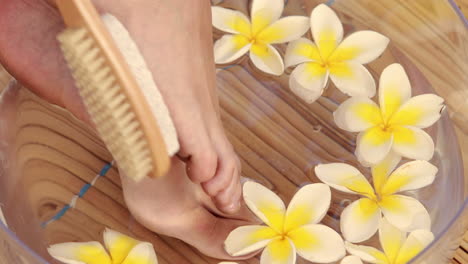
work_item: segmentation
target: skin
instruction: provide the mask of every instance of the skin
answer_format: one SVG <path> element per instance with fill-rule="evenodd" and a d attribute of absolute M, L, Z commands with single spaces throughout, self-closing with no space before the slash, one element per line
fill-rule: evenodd
<path fill-rule="evenodd" d="M 153 231 L 182 239 L 209 256 L 228 259 L 222 245 L 227 235 L 232 229 L 253 219 L 241 201 L 240 162 L 225 134 L 219 116 L 218 101 L 216 93 L 211 26 L 210 1 L 204 0 L 139 0 L 129 1 L 93 0 L 99 12 L 108 12 L 114 15 L 125 25 L 144 56 L 169 109 L 178 133 L 181 149 L 178 155 L 184 162 L 177 158 L 172 159 L 173 167 L 165 178 L 158 180 L 145 179 L 142 183 L 135 183 L 122 176 L 124 194 L 128 207 L 138 220 Z M 20 82 L 41 97 L 68 110 L 78 118 L 92 125 L 63 58 L 55 36 L 65 28 L 53 1 L 43 0 L 2 0 L 0 7 L 0 63 Z"/>

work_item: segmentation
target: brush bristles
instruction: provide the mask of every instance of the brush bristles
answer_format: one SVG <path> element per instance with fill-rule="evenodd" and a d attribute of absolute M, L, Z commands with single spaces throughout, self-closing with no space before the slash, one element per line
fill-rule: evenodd
<path fill-rule="evenodd" d="M 119 166 L 128 177 L 139 180 L 145 177 L 153 170 L 153 166 L 150 149 L 140 124 L 125 94 L 120 86 L 100 49 L 86 29 L 68 29 L 58 36 L 64 56 L 72 73 L 88 111 L 96 125 L 98 132 Z"/>

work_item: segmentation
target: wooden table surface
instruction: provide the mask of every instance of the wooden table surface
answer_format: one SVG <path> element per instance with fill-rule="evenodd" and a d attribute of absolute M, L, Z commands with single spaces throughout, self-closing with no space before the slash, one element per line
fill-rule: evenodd
<path fill-rule="evenodd" d="M 186 247 L 173 240 L 165 238 L 157 239 L 152 240 L 152 242 L 158 245 L 169 253 L 168 254 L 175 258 L 181 258 L 177 254 L 164 247 L 171 246 L 179 246 L 183 248 L 181 251 L 188 255 L 189 257 L 202 260 L 211 263 L 209 260 L 195 253 Z M 453 260 L 452 261 L 453 264 L 468 264 L 468 231 L 465 235 L 460 247 L 456 252 Z M 94 144 L 90 138 L 86 138 L 86 135 L 89 136 L 89 131 L 83 131 L 83 127 L 76 126 L 76 135 L 72 133 L 71 137 L 82 137 L 87 140 L 87 144 L 91 145 Z M 0 87 L 4 87 L 10 76 L 0 67 Z M 468 0 L 455 0 L 458 4 L 464 13 L 468 15 Z M 117 194 L 117 190 L 112 190 L 108 192 L 111 193 L 119 203 L 122 203 L 121 196 Z M 458 129 L 457 132 L 459 137 L 463 138 L 467 138 L 463 129 Z M 105 182 L 99 188 L 108 189 L 112 189 L 112 186 L 107 186 Z M 118 181 L 114 171 L 111 177 L 112 181 Z M 98 149 L 102 152 L 96 155 L 107 156 L 108 154 L 104 152 L 106 151 Z M 90 162 L 94 165 L 93 169 L 98 169 L 98 162 Z M 252 170 L 251 173 L 254 173 L 254 169 L 248 165 L 244 167 L 248 170 Z M 465 151 L 468 151 L 466 148 L 464 152 L 465 164 L 465 170 L 467 162 L 466 163 L 467 156 Z M 58 119 L 63 118 L 64 114 L 60 113 Z M 44 109 L 50 112 L 50 108 L 46 107 Z M 138 231 L 132 230 L 137 233 L 139 232 L 144 233 L 142 230 Z M 69 222 L 73 215 L 68 219 L 64 219 Z M 465 171 L 465 178 L 468 176 Z M 163 259 L 162 263 L 167 263 Z M 461 127 L 465 127 L 465 125 L 460 125 Z M 268 167 L 264 167 L 267 171 Z M 122 211 L 121 214 L 126 215 Z M 243 146 L 247 148 L 249 146 Z"/>

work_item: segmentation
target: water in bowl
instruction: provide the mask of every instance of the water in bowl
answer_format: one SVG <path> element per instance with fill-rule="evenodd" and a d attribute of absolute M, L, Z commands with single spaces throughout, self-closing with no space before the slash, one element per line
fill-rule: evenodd
<path fill-rule="evenodd" d="M 112 159 L 97 135 L 66 112 L 48 104 L 17 84 L 3 91 L 0 107 L 0 203 L 11 231 L 0 228 L 0 251 L 10 263 L 54 263 L 46 251 L 48 245 L 61 242 L 101 240 L 102 229 L 109 227 L 153 243 L 161 263 L 218 263 L 175 239 L 155 235 L 137 223 L 126 209 L 117 170 L 113 167 L 97 180 L 95 185 L 83 193 L 83 187 L 90 183 Z M 240 157 L 244 176 L 254 179 L 278 193 L 287 202 L 302 184 L 319 181 L 312 170 L 319 163 L 346 162 L 357 167 L 369 177 L 369 170 L 359 165 L 354 155 L 355 135 L 339 129 L 333 122 L 332 113 L 346 97 L 331 84 L 322 98 L 312 104 L 306 104 L 288 89 L 288 73 L 278 78 L 263 74 L 252 65 L 247 56 L 229 65 L 220 65 L 217 70 L 217 81 L 221 110 L 221 117 L 229 138 Z M 461 85 L 466 84 L 467 54 L 458 53 L 462 45 L 453 39 L 466 38 L 466 31 L 448 2 L 419 0 L 408 3 L 393 1 L 348 0 L 344 1 L 329 1 L 344 23 L 346 33 L 362 29 L 371 29 L 387 35 L 393 41 L 382 57 L 368 65 L 376 81 L 387 64 L 398 62 L 404 66 L 411 80 L 414 95 L 436 91 L 448 101 L 449 107 L 454 108 L 453 102 L 459 102 L 446 90 L 468 92 Z M 450 252 L 457 247 L 457 240 L 463 229 L 463 225 L 453 220 L 458 219 L 466 196 L 460 147 L 449 117 L 449 111 L 445 110 L 442 119 L 428 131 L 436 143 L 436 152 L 431 162 L 440 169 L 433 185 L 408 194 L 421 200 L 431 214 L 436 242 L 422 257 L 429 263 L 444 263 L 450 256 Z M 332 205 L 323 222 L 338 231 L 340 213 L 356 196 L 333 191 Z M 316 4 L 324 1 L 306 0 L 288 0 L 285 14 L 308 15 Z M 220 5 L 248 12 L 248 1 L 226 1 Z M 82 193 L 74 208 L 63 211 L 73 198 Z M 279 45 L 279 49 L 284 55 L 285 46 Z M 244 263 L 259 263 L 257 258 Z M 215 32 L 214 39 L 220 38 L 220 32 Z M 369 243 L 377 243 L 374 236 Z"/>

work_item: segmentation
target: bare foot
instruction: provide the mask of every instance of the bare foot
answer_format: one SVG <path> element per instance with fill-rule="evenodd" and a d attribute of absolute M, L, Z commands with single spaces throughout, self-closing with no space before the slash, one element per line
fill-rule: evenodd
<path fill-rule="evenodd" d="M 226 218 L 218 211 L 210 199 L 199 186 L 188 180 L 185 174 L 185 164 L 177 159 L 173 159 L 173 165 L 168 176 L 161 179 L 146 179 L 137 183 L 126 177 L 121 177 L 123 185 L 126 204 L 134 217 L 141 223 L 155 232 L 180 239 L 191 245 L 195 245 L 197 249 L 206 255 L 222 259 L 234 259 L 225 252 L 223 245 L 228 234 L 235 228 L 242 225 L 252 224 L 253 217 L 245 206 L 242 206 L 238 219 Z"/>
<path fill-rule="evenodd" d="M 240 165 L 239 161 L 226 137 L 218 115 L 218 104 L 215 89 L 215 77 L 212 47 L 210 1 L 162 0 L 117 1 L 109 0 L 93 0 L 100 12 L 108 12 L 118 17 L 127 28 L 141 50 L 152 72 L 164 98 L 174 121 L 181 145 L 179 156 L 184 157 L 186 167 L 179 163 L 162 183 L 169 190 L 176 190 L 179 186 L 171 186 L 187 176 L 195 184 L 191 185 L 184 183 L 184 199 L 180 201 L 181 192 L 164 192 L 167 196 L 155 195 L 156 190 L 162 190 L 156 181 L 142 187 L 146 196 L 136 195 L 136 185 L 124 184 L 124 189 L 132 211 L 149 227 L 164 234 L 180 237 L 180 229 L 192 235 L 181 238 L 211 256 L 221 256 L 221 244 L 214 245 L 213 241 L 220 244 L 223 236 L 239 222 L 218 217 L 213 212 L 233 215 L 241 209 Z M 55 37 L 64 27 L 60 16 L 52 0 L 3 0 L 0 6 L 0 61 L 14 77 L 35 93 L 52 103 L 62 106 L 70 111 L 78 118 L 91 124 L 62 56 Z M 163 204 L 158 199 L 164 201 L 175 200 L 170 209 L 163 217 L 165 223 L 161 223 L 160 218 L 149 221 L 137 207 L 144 201 L 154 205 Z M 201 186 L 215 205 L 211 209 L 205 195 L 202 200 L 199 192 L 191 189 Z M 189 201 L 193 197 L 193 193 L 197 193 L 197 199 Z M 204 248 L 211 241 L 211 248 Z M 186 213 L 187 217 L 181 217 L 182 212 Z M 182 173 L 182 168 L 186 169 L 186 173 Z"/>

